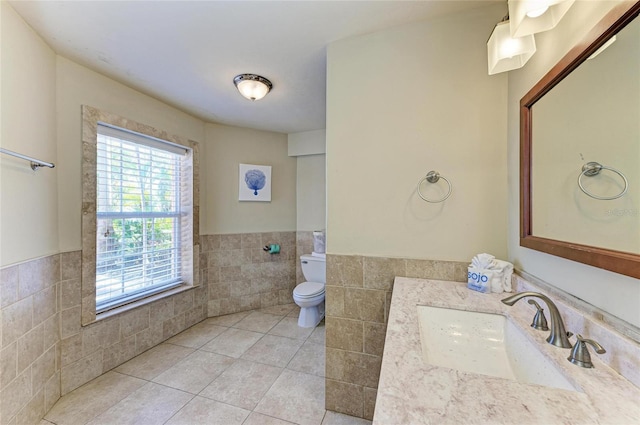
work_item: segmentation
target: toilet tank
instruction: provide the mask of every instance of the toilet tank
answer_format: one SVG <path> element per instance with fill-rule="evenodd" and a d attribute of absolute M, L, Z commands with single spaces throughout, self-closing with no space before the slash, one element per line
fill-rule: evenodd
<path fill-rule="evenodd" d="M 305 277 L 306 281 L 315 282 L 326 283 L 326 260 L 325 258 L 309 255 L 302 255 L 300 258 L 302 271 Z"/>

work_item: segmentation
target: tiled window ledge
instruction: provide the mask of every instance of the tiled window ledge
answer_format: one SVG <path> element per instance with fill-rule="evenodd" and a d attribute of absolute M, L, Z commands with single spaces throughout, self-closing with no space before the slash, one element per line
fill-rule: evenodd
<path fill-rule="evenodd" d="M 87 326 L 92 324 L 136 309 L 171 296 L 197 288 L 197 286 L 184 284 L 178 287 L 167 290 L 121 306 L 97 314 L 95 321 L 88 324 L 84 324 L 83 326 Z"/>

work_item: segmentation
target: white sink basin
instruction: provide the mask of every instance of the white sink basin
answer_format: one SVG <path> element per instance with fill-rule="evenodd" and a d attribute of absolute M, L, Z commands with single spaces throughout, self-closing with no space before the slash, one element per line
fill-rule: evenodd
<path fill-rule="evenodd" d="M 539 385 L 573 391 L 578 391 L 538 349 L 535 345 L 529 341 L 515 325 L 502 315 L 424 306 L 417 306 L 423 358 L 425 363 L 437 366 L 513 380 L 519 382 Z"/>

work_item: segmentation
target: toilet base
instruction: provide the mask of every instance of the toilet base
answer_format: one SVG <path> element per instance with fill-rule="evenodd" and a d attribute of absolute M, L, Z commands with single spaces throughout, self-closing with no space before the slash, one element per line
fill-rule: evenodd
<path fill-rule="evenodd" d="M 298 322 L 298 326 L 304 328 L 311 328 L 316 327 L 319 323 L 325 316 L 325 304 L 323 300 L 319 305 L 311 307 L 302 307 L 300 311 Z"/>

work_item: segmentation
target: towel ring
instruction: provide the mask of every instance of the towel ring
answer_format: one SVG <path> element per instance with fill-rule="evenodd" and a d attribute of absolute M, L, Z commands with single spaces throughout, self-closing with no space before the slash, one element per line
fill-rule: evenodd
<path fill-rule="evenodd" d="M 445 201 L 450 195 L 452 191 L 452 186 L 449 180 L 440 174 L 436 171 L 429 171 L 425 177 L 420 180 L 417 186 L 417 190 L 419 195 L 424 201 L 432 203 L 439 203 Z M 421 185 L 424 181 L 431 183 L 436 183 L 440 180 L 438 179 L 442 179 L 446 181 L 448 185 L 448 191 L 446 195 L 442 198 L 437 200 L 431 200 L 427 198 L 422 194 L 420 189 Z"/>
<path fill-rule="evenodd" d="M 581 190 L 587 195 L 595 199 L 600 200 L 612 200 L 617 199 L 621 197 L 627 192 L 628 188 L 628 181 L 624 175 L 619 171 L 615 169 L 610 167 L 604 166 L 596 162 L 589 162 L 583 165 L 582 170 L 578 178 L 578 183 Z M 608 197 L 603 197 L 595 195 L 589 192 L 583 187 L 582 182 L 582 176 L 592 177 L 598 175 L 603 169 L 611 171 L 619 175 L 623 179 L 624 183 L 624 187 L 621 193 L 614 196 Z"/>

